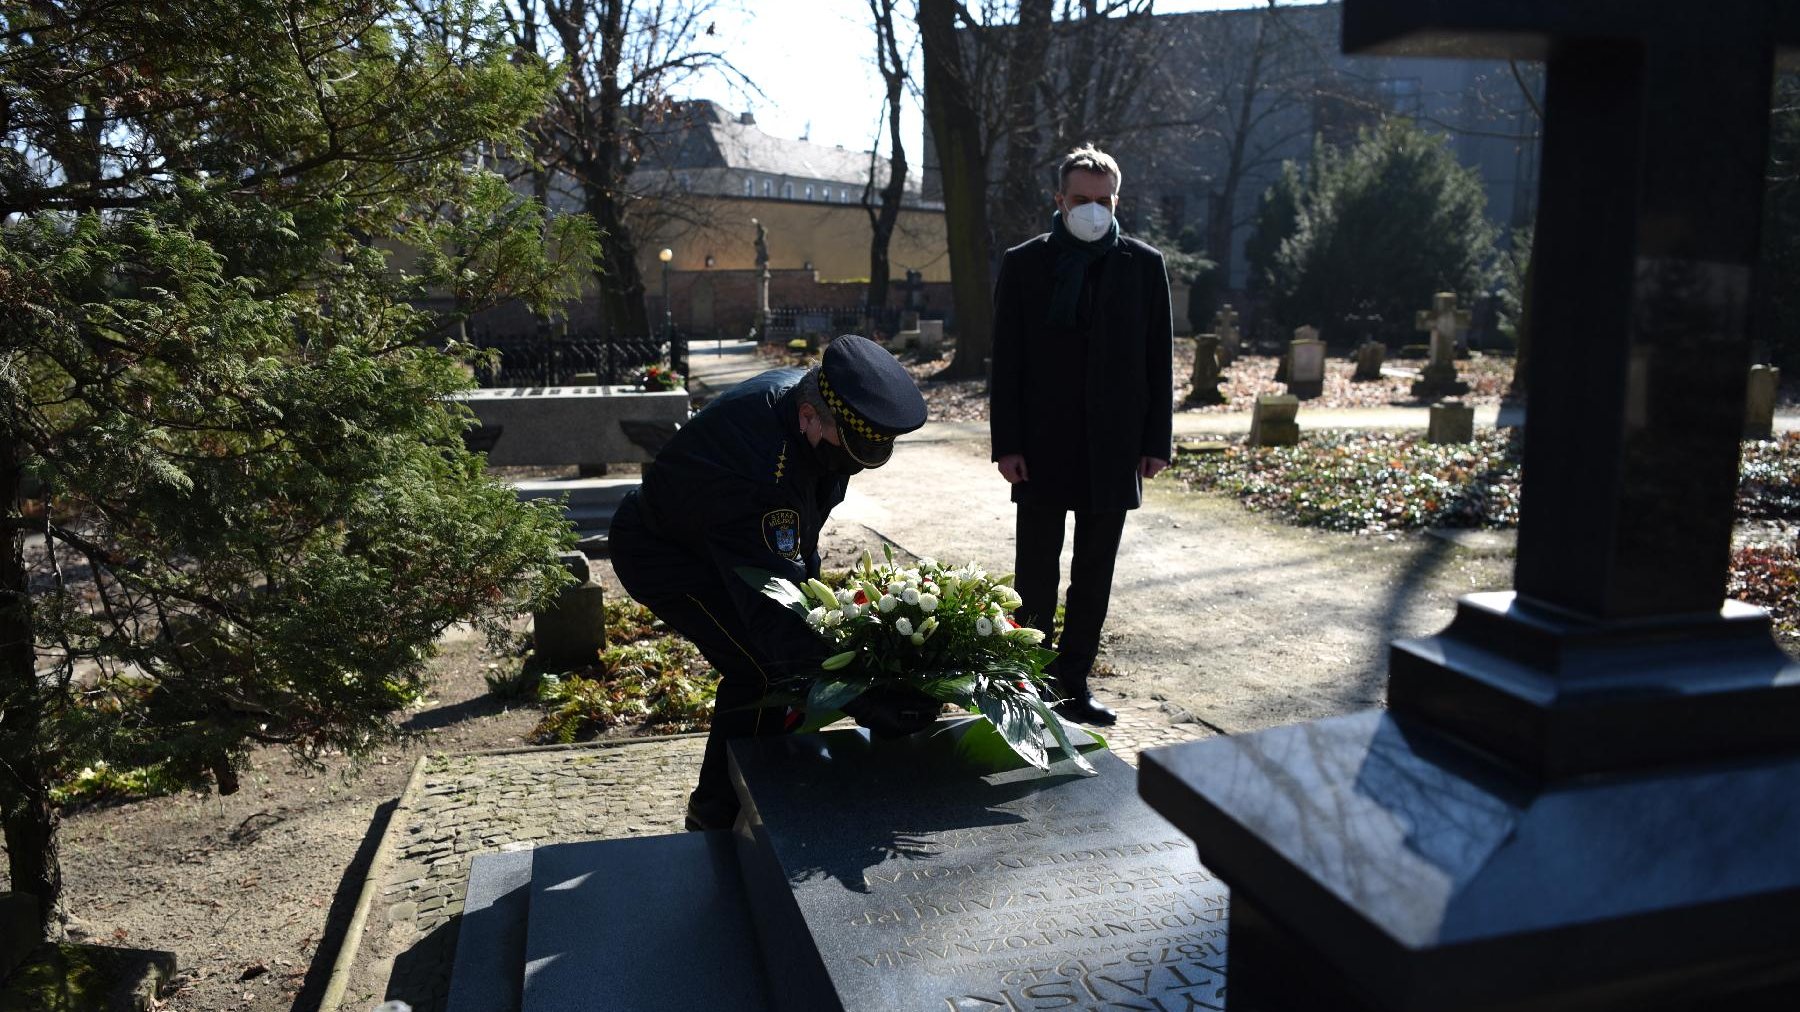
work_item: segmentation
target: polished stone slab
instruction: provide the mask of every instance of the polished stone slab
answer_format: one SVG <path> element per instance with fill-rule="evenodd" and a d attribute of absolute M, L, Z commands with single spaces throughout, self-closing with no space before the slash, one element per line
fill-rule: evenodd
<path fill-rule="evenodd" d="M 1232 950 L 1240 954 L 1240 931 L 1262 940 L 1279 934 L 1287 960 L 1250 960 L 1265 975 L 1298 958 L 1315 965 L 1316 976 L 1340 976 L 1356 1007 L 1417 1010 L 1562 1008 L 1550 996 L 1611 993 L 1613 1004 L 1569 1005 L 1574 1008 L 1662 1009 L 1685 988 L 1719 997 L 1741 985 L 1800 978 L 1800 754 L 1775 762 L 1683 766 L 1646 774 L 1533 785 L 1417 724 L 1371 712 L 1144 752 L 1140 790 L 1149 803 L 1199 843 L 1201 857 L 1226 871 L 1233 893 Z M 1234 977 L 1235 994 L 1249 1001 L 1248 981 Z M 1749 998 L 1726 1009 L 1762 1008 Z M 1240 927 L 1238 909 L 1254 911 Z"/>
<path fill-rule="evenodd" d="M 533 863 L 522 1012 L 575 1012 L 579 1010 L 728 1009 L 755 1012 L 765 1008 L 765 986 L 729 834 L 717 831 L 555 845 L 537 849 Z"/>
<path fill-rule="evenodd" d="M 520 1006 L 521 977 L 525 960 L 526 932 L 534 851 L 528 850 L 478 855 L 471 861 L 463 911 L 460 917 L 446 1012 L 517 1012 Z"/>
<path fill-rule="evenodd" d="M 1136 798 L 1131 768 L 1107 751 L 1089 754 L 1099 776 L 1080 776 L 1066 760 L 1044 773 L 997 761 L 980 744 L 985 722 L 942 723 L 940 732 L 896 741 L 872 742 L 859 730 L 735 741 L 730 747 L 733 775 L 745 808 L 734 834 L 778 1009 L 941 1010 L 1091 1008 L 1222 1009 L 1228 893 L 1197 860 L 1191 842 Z"/>

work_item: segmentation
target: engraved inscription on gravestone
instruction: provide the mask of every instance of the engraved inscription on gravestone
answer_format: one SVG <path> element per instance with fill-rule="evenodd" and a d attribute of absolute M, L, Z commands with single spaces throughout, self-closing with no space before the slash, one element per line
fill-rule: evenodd
<path fill-rule="evenodd" d="M 1043 775 L 1026 769 L 984 776 L 931 763 L 930 752 L 953 748 L 944 731 L 921 740 L 870 744 L 853 732 L 831 732 L 812 739 L 827 743 L 825 762 L 796 753 L 794 739 L 748 739 L 733 743 L 752 833 L 743 860 L 763 938 L 809 935 L 822 961 L 822 978 L 776 998 L 782 1008 L 1006 1009 L 1111 1008 L 1220 1009 L 1223 1001 L 1227 891 L 1198 861 L 1190 842 L 1147 809 L 1133 791 L 1133 770 L 1108 752 L 1091 753 L 1100 777 L 1073 776 L 1066 763 Z M 772 977 L 792 984 L 806 973 L 772 965 Z M 829 820 L 817 817 L 823 797 L 831 797 Z M 789 918 L 763 908 L 785 900 Z"/>

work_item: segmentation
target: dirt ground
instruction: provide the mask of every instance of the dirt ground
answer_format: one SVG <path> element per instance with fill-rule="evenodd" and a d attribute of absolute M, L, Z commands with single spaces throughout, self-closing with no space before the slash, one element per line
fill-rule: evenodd
<path fill-rule="evenodd" d="M 64 819 L 62 844 L 73 930 L 95 940 L 175 950 L 184 982 L 166 1007 L 181 1012 L 316 1007 L 369 861 L 415 760 L 428 749 L 456 751 L 521 744 L 537 714 L 487 697 L 482 673 L 491 659 L 473 636 L 453 633 L 443 646 L 436 697 L 406 722 L 421 737 L 354 771 L 338 760 L 319 772 L 294 771 L 278 753 L 264 754 L 236 797 L 172 797 L 73 812 Z M 1171 479 L 1151 483 L 1145 507 L 1131 515 L 1121 549 L 1105 648 L 1109 687 L 1135 697 L 1159 698 L 1215 729 L 1234 733 L 1381 704 L 1387 641 L 1432 632 L 1446 623 L 1457 594 L 1507 585 L 1511 560 L 1473 555 L 1424 535 L 1358 537 L 1297 529 L 1246 512 L 1228 499 L 1182 493 Z M 1012 506 L 980 440 L 955 427 L 929 428 L 903 441 L 889 466 L 859 476 L 827 529 L 825 565 L 850 566 L 863 549 L 887 543 L 949 561 L 977 560 L 994 571 L 1012 570 Z M 608 566 L 599 563 L 595 572 L 617 592 Z"/>

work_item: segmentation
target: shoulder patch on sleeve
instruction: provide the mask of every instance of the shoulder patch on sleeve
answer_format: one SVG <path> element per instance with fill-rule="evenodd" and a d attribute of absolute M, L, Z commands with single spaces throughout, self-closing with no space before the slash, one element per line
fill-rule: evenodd
<path fill-rule="evenodd" d="M 776 509 L 763 514 L 761 525 L 766 546 L 773 552 L 794 561 L 800 560 L 798 528 L 799 517 L 797 511 L 790 509 Z"/>

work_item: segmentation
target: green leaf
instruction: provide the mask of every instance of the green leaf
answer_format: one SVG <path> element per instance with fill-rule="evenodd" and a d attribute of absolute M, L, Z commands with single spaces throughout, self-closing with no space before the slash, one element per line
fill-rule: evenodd
<path fill-rule="evenodd" d="M 809 713 L 826 710 L 839 711 L 864 693 L 869 687 L 868 683 L 839 681 L 820 679 L 814 682 L 808 693 L 806 707 Z"/>
<path fill-rule="evenodd" d="M 1082 773 L 1089 775 L 1098 775 L 1092 765 L 1077 749 L 1072 742 L 1061 718 L 1040 699 L 1032 695 L 1027 698 L 1027 705 L 1033 706 L 1048 729 L 1065 754 Z"/>
<path fill-rule="evenodd" d="M 943 702 L 966 706 L 970 705 L 974 700 L 977 675 L 967 674 L 932 680 L 919 686 L 919 690 L 932 698 Z"/>
<path fill-rule="evenodd" d="M 806 594 L 793 582 L 757 567 L 739 566 L 734 571 L 747 584 L 762 594 L 802 616 L 807 615 L 811 609 Z"/>
<path fill-rule="evenodd" d="M 977 701 L 979 708 L 1010 748 L 1024 761 L 1035 768 L 1046 771 L 1049 767 L 1047 753 L 1039 736 L 1038 723 L 1028 709 L 1018 703 L 1014 696 L 989 694 L 979 697 Z"/>

